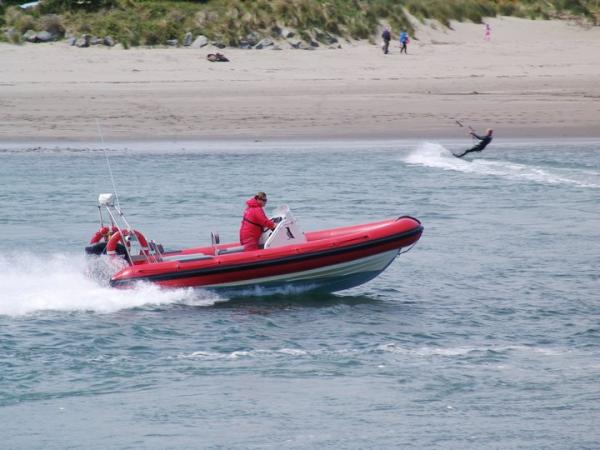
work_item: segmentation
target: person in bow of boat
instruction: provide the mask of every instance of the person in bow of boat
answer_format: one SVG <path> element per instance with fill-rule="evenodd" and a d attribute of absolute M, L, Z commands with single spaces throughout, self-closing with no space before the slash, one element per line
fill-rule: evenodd
<path fill-rule="evenodd" d="M 266 216 L 263 209 L 267 202 L 267 195 L 263 192 L 258 192 L 255 196 L 246 201 L 247 206 L 244 212 L 240 230 L 240 242 L 245 251 L 257 250 L 259 247 L 258 243 L 264 228 L 275 230 L 276 224 Z"/>
<path fill-rule="evenodd" d="M 471 129 L 470 135 L 475 139 L 480 141 L 472 147 L 460 154 L 453 154 L 457 157 L 462 157 L 469 153 L 474 152 L 479 152 L 483 151 L 486 146 L 492 141 L 492 137 L 493 131 L 492 129 L 486 129 L 486 135 L 482 136 L 478 135 Z"/>

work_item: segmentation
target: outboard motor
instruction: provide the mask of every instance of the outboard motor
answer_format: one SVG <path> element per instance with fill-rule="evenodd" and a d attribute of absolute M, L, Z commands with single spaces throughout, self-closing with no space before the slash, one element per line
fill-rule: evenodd
<path fill-rule="evenodd" d="M 103 254 L 106 254 L 106 250 L 107 242 L 99 242 L 85 247 L 85 253 L 88 255 L 95 255 L 99 256 Z M 126 256 L 127 253 L 125 247 L 121 244 L 117 244 L 116 251 L 117 255 L 122 256 Z"/>
<path fill-rule="evenodd" d="M 107 243 L 105 242 L 99 242 L 85 247 L 85 253 L 88 255 L 96 255 L 98 256 L 104 253 L 106 248 Z"/>

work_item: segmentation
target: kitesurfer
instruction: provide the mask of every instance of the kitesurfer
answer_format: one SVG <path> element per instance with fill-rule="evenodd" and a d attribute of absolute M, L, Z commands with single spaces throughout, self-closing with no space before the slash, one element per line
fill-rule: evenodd
<path fill-rule="evenodd" d="M 483 151 L 486 146 L 492 141 L 492 137 L 493 131 L 492 129 L 486 129 L 486 136 L 481 136 L 472 131 L 469 134 L 474 138 L 479 140 L 479 142 L 469 149 L 460 154 L 455 154 L 453 156 L 462 157 L 469 153 L 474 152 L 479 152 Z"/>
<path fill-rule="evenodd" d="M 267 202 L 267 194 L 264 192 L 258 192 L 255 196 L 246 201 L 247 206 L 244 212 L 240 230 L 240 242 L 244 247 L 244 251 L 255 250 L 259 248 L 258 243 L 264 228 L 274 230 L 276 225 L 272 220 L 268 219 L 264 212 L 263 208 Z"/>

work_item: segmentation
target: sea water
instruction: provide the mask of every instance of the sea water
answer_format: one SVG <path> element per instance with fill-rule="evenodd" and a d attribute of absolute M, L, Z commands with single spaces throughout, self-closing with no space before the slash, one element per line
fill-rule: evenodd
<path fill-rule="evenodd" d="M 9 449 L 206 448 L 222 449 L 507 448 L 596 448 L 600 446 L 600 142 L 521 142 L 496 140 L 484 152 L 457 159 L 449 151 L 462 148 L 457 142 L 257 142 L 113 144 L 104 149 L 95 145 L 3 145 L 0 159 L 0 447 Z M 426 230 L 415 248 L 399 257 L 381 276 L 362 286 L 335 294 L 251 291 L 237 297 L 190 289 L 162 290 L 147 284 L 131 290 L 115 290 L 91 274 L 82 250 L 99 226 L 96 196 L 116 190 L 120 204 L 132 226 L 169 248 L 208 245 L 211 231 L 218 231 L 223 241 L 236 241 L 245 200 L 260 189 L 269 193 L 267 212 L 286 202 L 306 231 L 409 215 L 420 218 Z"/>

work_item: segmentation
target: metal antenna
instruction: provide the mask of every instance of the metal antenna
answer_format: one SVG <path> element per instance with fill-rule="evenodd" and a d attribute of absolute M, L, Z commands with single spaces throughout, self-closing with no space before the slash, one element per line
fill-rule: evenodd
<path fill-rule="evenodd" d="M 112 171 L 108 155 L 106 151 L 105 146 L 104 140 L 100 125 L 98 119 L 96 119 L 96 123 L 98 131 L 101 141 L 103 150 L 107 164 L 115 195 L 116 202 L 119 209 L 120 211 L 120 204 L 118 195 L 115 182 Z"/>

